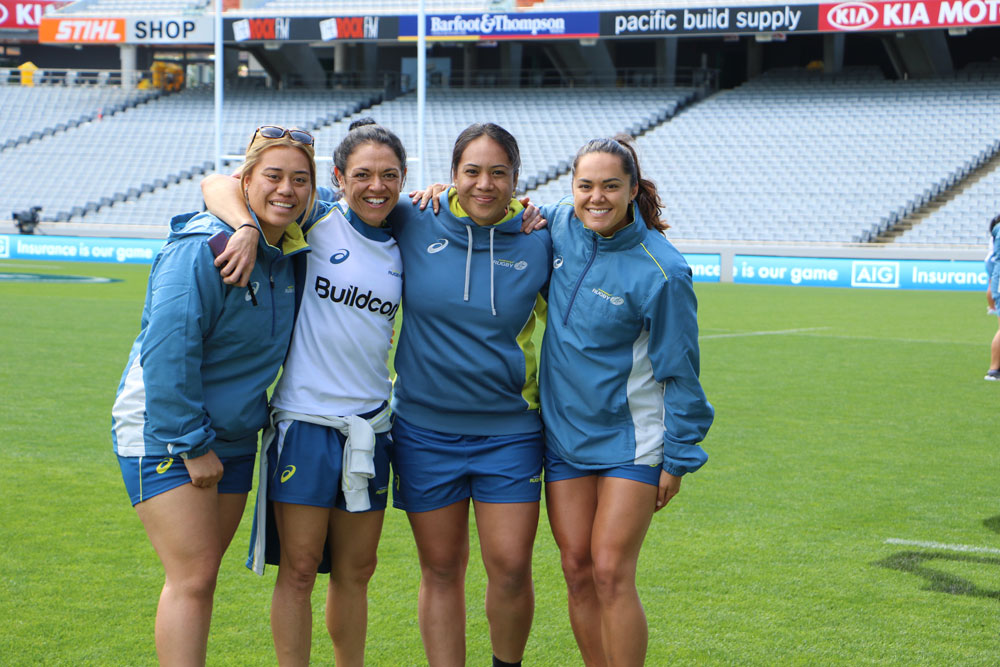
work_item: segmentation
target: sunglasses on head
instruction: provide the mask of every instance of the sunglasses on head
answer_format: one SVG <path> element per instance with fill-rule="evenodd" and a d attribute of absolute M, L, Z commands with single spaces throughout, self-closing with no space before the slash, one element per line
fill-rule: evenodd
<path fill-rule="evenodd" d="M 310 146 L 314 145 L 314 137 L 307 132 L 300 130 L 293 129 L 289 130 L 278 126 L 270 125 L 266 125 L 257 128 L 251 141 L 251 145 L 258 135 L 268 139 L 279 139 L 287 135 L 293 141 Z"/>

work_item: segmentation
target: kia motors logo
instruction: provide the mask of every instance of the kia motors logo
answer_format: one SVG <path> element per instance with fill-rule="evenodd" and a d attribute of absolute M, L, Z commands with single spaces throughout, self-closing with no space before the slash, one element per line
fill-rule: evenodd
<path fill-rule="evenodd" d="M 0 4 L 0 25 L 5 24 L 9 16 L 8 8 L 4 5 Z"/>
<path fill-rule="evenodd" d="M 863 2 L 845 2 L 834 6 L 827 13 L 827 20 L 831 26 L 841 30 L 853 31 L 866 29 L 874 25 L 879 17 L 879 12 L 873 5 Z"/>

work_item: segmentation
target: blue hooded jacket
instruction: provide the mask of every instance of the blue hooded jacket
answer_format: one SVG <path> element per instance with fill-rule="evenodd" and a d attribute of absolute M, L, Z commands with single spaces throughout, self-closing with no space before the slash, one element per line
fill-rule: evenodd
<path fill-rule="evenodd" d="M 267 422 L 266 391 L 277 374 L 289 346 L 295 303 L 295 280 L 291 255 L 308 250 L 297 224 L 287 227 L 280 249 L 269 245 L 261 232 L 257 260 L 249 281 L 254 291 L 223 284 L 207 239 L 220 231 L 230 235 L 234 231 L 209 213 L 179 215 L 171 221 L 171 234 L 152 266 L 141 321 L 141 330 L 132 347 L 112 412 L 112 440 L 115 451 L 122 456 L 179 456 L 193 459 L 212 450 L 220 457 L 255 453 L 258 432 Z"/>
<path fill-rule="evenodd" d="M 422 212 L 406 203 L 396 207 L 389 218 L 403 258 L 403 322 L 395 358 L 396 377 L 392 406 L 395 414 L 420 427 L 447 433 L 470 435 L 497 435 L 534 432 L 542 427 L 538 414 L 537 353 L 531 338 L 538 320 L 544 321 L 545 303 L 541 295 L 547 284 L 552 253 L 547 230 L 526 235 L 521 232 L 522 211 L 493 226 L 480 226 L 461 212 L 452 192 L 441 193 L 441 213 L 435 216 L 429 208 Z"/>
<path fill-rule="evenodd" d="M 680 475 L 697 470 L 708 458 L 700 444 L 713 421 L 714 411 L 700 386 L 697 318 L 691 271 L 683 257 L 658 231 L 647 229 L 637 207 L 632 208 L 635 221 L 606 238 L 586 228 L 575 215 L 571 200 L 563 200 L 560 204 L 541 208 L 548 221 L 555 255 L 549 289 L 549 309 L 542 349 L 539 379 L 547 448 L 576 467 L 590 469 L 632 464 L 661 466 L 669 474 Z"/>

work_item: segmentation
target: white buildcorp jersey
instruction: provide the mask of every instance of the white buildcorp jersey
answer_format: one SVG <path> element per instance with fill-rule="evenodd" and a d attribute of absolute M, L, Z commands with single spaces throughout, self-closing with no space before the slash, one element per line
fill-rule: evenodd
<path fill-rule="evenodd" d="M 347 416 L 374 410 L 390 397 L 391 385 L 387 364 L 395 319 L 402 293 L 402 262 L 396 242 L 384 229 L 365 228 L 358 222 L 366 234 L 353 227 L 339 205 L 312 226 L 305 235 L 312 251 L 307 255 L 307 271 L 291 344 L 281 377 L 272 399 L 272 406 L 301 413 L 329 416 Z"/>

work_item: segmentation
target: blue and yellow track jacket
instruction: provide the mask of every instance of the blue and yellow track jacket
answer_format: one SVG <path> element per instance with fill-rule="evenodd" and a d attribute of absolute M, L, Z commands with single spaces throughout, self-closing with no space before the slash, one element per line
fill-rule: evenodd
<path fill-rule="evenodd" d="M 141 330 L 133 344 L 112 411 L 112 439 L 115 451 L 122 456 L 179 456 L 195 458 L 213 449 L 218 456 L 237 456 L 256 452 L 258 431 L 267 423 L 266 390 L 273 381 L 289 346 L 295 303 L 295 280 L 291 256 L 307 249 L 299 227 L 293 224 L 285 231 L 281 249 L 268 245 L 262 234 L 250 283 L 254 291 L 223 284 L 207 239 L 220 230 L 231 235 L 232 229 L 208 213 L 176 216 L 171 222 L 172 232 L 152 265 L 141 321 Z"/>
<path fill-rule="evenodd" d="M 535 432 L 542 426 L 538 415 L 537 354 L 531 339 L 538 318 L 544 320 L 545 303 L 539 293 L 547 286 L 552 254 L 547 230 L 524 235 L 520 229 L 523 212 L 515 201 L 506 219 L 488 228 L 477 225 L 461 210 L 453 191 L 441 195 L 441 213 L 435 216 L 429 208 L 422 212 L 406 203 L 396 207 L 389 218 L 403 258 L 403 322 L 395 358 L 396 377 L 392 406 L 397 415 L 418 426 L 447 433 L 471 435 L 496 435 Z"/>
<path fill-rule="evenodd" d="M 635 221 L 607 238 L 587 229 L 575 215 L 571 200 L 541 208 L 549 222 L 554 258 L 549 293 L 549 309 L 541 356 L 540 385 L 547 446 L 563 459 L 584 470 L 625 464 L 660 465 L 670 474 L 681 475 L 698 469 L 708 458 L 701 446 L 715 414 L 699 382 L 699 352 L 695 297 L 690 269 L 681 254 L 657 231 L 647 229 L 636 206 L 633 210 Z"/>

